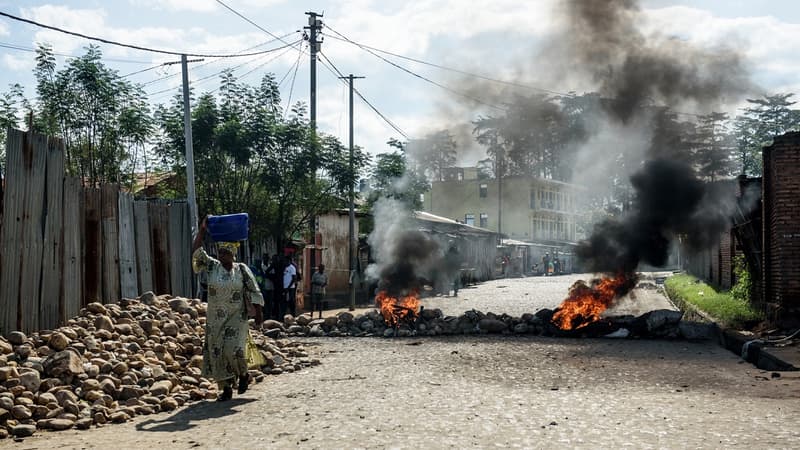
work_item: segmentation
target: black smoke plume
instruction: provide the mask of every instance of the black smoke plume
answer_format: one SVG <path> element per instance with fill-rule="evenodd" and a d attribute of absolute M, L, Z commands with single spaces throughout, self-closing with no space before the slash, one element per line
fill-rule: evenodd
<path fill-rule="evenodd" d="M 725 48 L 701 49 L 675 38 L 660 36 L 645 36 L 638 26 L 642 20 L 638 0 L 571 0 L 566 3 L 565 10 L 568 29 L 566 36 L 571 66 L 589 74 L 599 86 L 600 93 L 611 101 L 606 104 L 609 113 L 626 123 L 643 107 L 654 104 L 664 104 L 670 106 L 690 106 L 706 109 L 737 101 L 752 87 L 742 56 L 735 49 Z"/>
<path fill-rule="evenodd" d="M 380 290 L 386 290 L 390 296 L 397 297 L 411 289 L 420 290 L 423 274 L 419 274 L 419 270 L 424 267 L 428 267 L 431 260 L 437 256 L 440 252 L 438 243 L 422 232 L 417 230 L 405 230 L 395 237 L 395 244 L 390 255 L 390 259 L 380 270 L 380 280 L 378 286 Z"/>
<path fill-rule="evenodd" d="M 678 235 L 684 237 L 690 248 L 699 249 L 704 248 L 730 226 L 730 219 L 736 205 L 731 183 L 708 184 L 696 178 L 684 163 L 672 160 L 657 159 L 645 163 L 644 167 L 630 179 L 637 196 L 631 211 L 621 219 L 610 218 L 596 224 L 590 237 L 579 244 L 576 254 L 584 263 L 587 269 L 597 272 L 615 272 L 633 273 L 641 261 L 659 268 L 665 265 L 669 256 L 670 244 Z"/>
<path fill-rule="evenodd" d="M 375 263 L 366 268 L 368 277 L 378 281 L 378 289 L 387 291 L 389 295 L 396 298 L 407 293 L 411 290 L 420 290 L 424 281 L 430 277 L 441 263 L 443 255 L 440 244 L 428 234 L 414 228 L 409 220 L 411 213 L 401 202 L 391 199 L 380 199 L 373 208 L 375 226 L 369 237 L 369 242 L 375 253 Z"/>

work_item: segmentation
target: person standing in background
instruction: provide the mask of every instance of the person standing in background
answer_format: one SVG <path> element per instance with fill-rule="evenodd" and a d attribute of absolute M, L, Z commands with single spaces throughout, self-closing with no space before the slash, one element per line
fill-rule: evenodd
<path fill-rule="evenodd" d="M 312 319 L 315 310 L 319 308 L 319 317 L 322 318 L 323 302 L 322 304 L 325 294 L 325 290 L 328 280 L 328 276 L 324 273 L 325 269 L 325 264 L 319 264 L 317 272 L 313 274 L 311 282 L 312 286 Z"/>
<path fill-rule="evenodd" d="M 283 304 L 283 311 L 280 315 L 281 321 L 287 310 L 288 305 L 288 311 L 292 316 L 296 316 L 296 291 L 298 275 L 297 268 L 292 260 L 292 256 L 287 257 L 286 265 L 283 272 L 283 285 L 285 293 Z"/>

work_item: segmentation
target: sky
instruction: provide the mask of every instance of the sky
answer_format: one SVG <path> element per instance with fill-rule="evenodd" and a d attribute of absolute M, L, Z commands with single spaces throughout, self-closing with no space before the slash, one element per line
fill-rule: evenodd
<path fill-rule="evenodd" d="M 252 25 L 214 0 L 136 0 L 16 1 L 0 0 L 0 11 L 88 35 L 141 46 L 186 53 L 232 54 L 273 39 L 264 29 L 290 43 L 300 38 L 303 25 L 307 25 L 307 10 L 323 14 L 323 54 L 343 73 L 364 77 L 354 85 L 371 104 L 409 138 L 417 138 L 453 124 L 463 124 L 494 111 L 455 93 L 468 76 L 387 55 L 383 55 L 414 73 L 408 73 L 343 40 L 339 36 L 375 48 L 486 77 L 516 82 L 556 92 L 590 92 L 597 86 L 573 80 L 554 80 L 544 76 L 549 62 L 540 55 L 560 27 L 554 12 L 559 0 L 422 0 L 410 1 L 388 0 L 223 0 L 225 4 L 258 25 Z M 732 47 L 744 55 L 759 93 L 800 92 L 800 60 L 795 55 L 800 36 L 800 3 L 793 0 L 699 0 L 693 1 L 643 0 L 641 31 L 680 39 L 702 48 Z M 234 73 L 244 82 L 256 84 L 266 72 L 273 72 L 280 81 L 284 102 L 309 101 L 309 55 L 292 47 L 263 56 L 206 60 L 189 65 L 195 93 L 213 90 L 219 85 L 215 75 L 225 68 L 237 67 Z M 317 119 L 320 130 L 348 142 L 348 88 L 323 64 L 317 64 Z M 57 53 L 79 56 L 89 41 L 0 17 L 0 44 L 32 48 L 38 42 L 49 42 Z M 373 154 L 391 151 L 387 139 L 404 137 L 357 97 L 355 101 L 355 143 Z M 29 99 L 34 96 L 34 53 L 0 47 L 0 91 L 13 82 L 25 86 Z M 177 58 L 100 43 L 106 64 L 124 76 Z M 131 75 L 126 79 L 143 84 L 152 104 L 165 103 L 179 90 L 180 65 L 171 65 Z M 263 49 L 285 45 L 275 41 L 257 48 Z M 65 57 L 58 57 L 59 67 L 63 67 Z M 434 86 L 417 75 L 440 84 Z M 456 141 L 470 139 L 459 134 Z M 458 143 L 467 148 L 472 142 Z"/>

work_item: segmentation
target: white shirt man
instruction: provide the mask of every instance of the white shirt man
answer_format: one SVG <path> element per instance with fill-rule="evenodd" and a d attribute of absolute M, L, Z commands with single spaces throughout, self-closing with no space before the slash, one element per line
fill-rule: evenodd
<path fill-rule="evenodd" d="M 286 267 L 284 271 L 283 278 L 283 285 L 284 289 L 288 289 L 293 287 L 296 279 L 297 273 L 296 267 L 290 262 Z"/>

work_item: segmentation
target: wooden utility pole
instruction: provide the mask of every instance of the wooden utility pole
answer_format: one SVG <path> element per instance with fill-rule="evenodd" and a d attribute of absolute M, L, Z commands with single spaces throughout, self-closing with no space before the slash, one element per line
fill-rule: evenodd
<path fill-rule="evenodd" d="M 349 188 L 349 254 L 350 304 L 349 311 L 355 310 L 356 288 L 356 284 L 358 280 L 358 275 L 356 271 L 357 264 L 356 260 L 357 254 L 355 231 L 354 192 L 354 183 L 351 182 Z M 350 173 L 354 175 L 354 122 L 353 105 L 354 79 L 362 79 L 363 77 L 350 74 L 346 77 L 339 77 L 348 80 L 349 86 L 349 165 Z"/>

